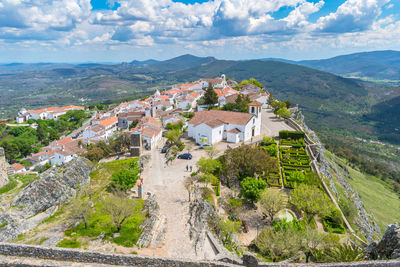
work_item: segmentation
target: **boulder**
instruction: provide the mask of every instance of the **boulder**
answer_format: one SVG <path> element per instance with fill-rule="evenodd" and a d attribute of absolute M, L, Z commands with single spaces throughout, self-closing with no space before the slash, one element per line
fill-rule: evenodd
<path fill-rule="evenodd" d="M 0 241 L 9 241 L 14 239 L 20 235 L 34 228 L 40 223 L 52 215 L 56 211 L 58 206 L 68 202 L 71 198 L 76 196 L 76 193 L 79 187 L 89 184 L 90 180 L 90 173 L 92 169 L 92 165 L 89 160 L 79 157 L 71 161 L 60 167 L 50 169 L 42 174 L 40 179 L 33 182 L 26 187 L 19 193 L 15 197 L 10 207 L 7 211 L 0 215 L 0 224 L 6 225 L 0 229 Z"/>
<path fill-rule="evenodd" d="M 398 223 L 396 223 L 388 226 L 388 227 L 379 243 L 374 242 L 369 245 L 367 249 L 367 253 L 369 254 L 370 258 L 375 260 L 378 259 L 400 259 L 400 227 Z"/>

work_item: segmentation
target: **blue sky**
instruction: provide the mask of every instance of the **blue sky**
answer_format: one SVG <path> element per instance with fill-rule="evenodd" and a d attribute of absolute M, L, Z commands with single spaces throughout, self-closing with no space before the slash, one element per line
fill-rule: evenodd
<path fill-rule="evenodd" d="M 201 0 L 34 0 L 27 1 L 14 0 L 0 0 L 0 62 L 115 62 L 150 59 L 166 59 L 183 54 L 189 53 L 200 56 L 212 56 L 222 59 L 238 59 L 276 57 L 291 59 L 307 59 L 324 58 L 354 52 L 391 49 L 400 51 L 400 0 L 215 0 L 211 1 Z"/>

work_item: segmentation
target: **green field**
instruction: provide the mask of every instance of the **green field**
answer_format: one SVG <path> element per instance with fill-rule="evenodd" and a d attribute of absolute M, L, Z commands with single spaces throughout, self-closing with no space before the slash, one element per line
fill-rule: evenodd
<path fill-rule="evenodd" d="M 397 222 L 400 222 L 400 201 L 399 197 L 390 187 L 382 181 L 372 176 L 364 174 L 350 168 L 348 169 L 352 179 L 348 180 L 351 185 L 359 194 L 364 204 L 366 210 L 374 216 L 377 223 L 383 232 L 386 228 L 387 225 Z"/>

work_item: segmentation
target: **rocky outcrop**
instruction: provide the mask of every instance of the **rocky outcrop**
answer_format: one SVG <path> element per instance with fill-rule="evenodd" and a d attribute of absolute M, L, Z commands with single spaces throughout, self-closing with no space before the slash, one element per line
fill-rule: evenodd
<path fill-rule="evenodd" d="M 395 224 L 389 225 L 382 238 L 379 243 L 374 242 L 369 245 L 367 249 L 367 253 L 369 254 L 371 259 L 400 259 L 400 227 L 397 223 Z"/>
<path fill-rule="evenodd" d="M 40 179 L 33 182 L 29 185 L 21 192 L 16 195 L 10 207 L 7 211 L 0 215 L 0 225 L 4 225 L 0 230 L 0 241 L 7 241 L 15 239 L 19 235 L 24 233 L 35 227 L 41 222 L 49 217 L 57 210 L 57 206 L 61 206 L 62 204 L 67 202 L 76 195 L 78 188 L 84 185 L 89 184 L 90 180 L 90 173 L 92 169 L 92 164 L 86 158 L 76 158 L 63 166 L 50 169 L 42 174 Z"/>
<path fill-rule="evenodd" d="M 0 187 L 1 187 L 7 184 L 9 180 L 8 177 L 8 173 L 9 165 L 6 160 L 5 157 L 4 150 L 1 146 L 0 148 Z"/>
<path fill-rule="evenodd" d="M 165 235 L 167 228 L 167 220 L 164 215 L 160 215 L 159 207 L 157 202 L 156 195 L 152 195 L 146 200 L 144 204 L 144 208 L 143 212 L 147 213 L 147 218 L 140 226 L 143 230 L 137 242 L 137 247 L 161 247 L 165 239 Z"/>
<path fill-rule="evenodd" d="M 193 241 L 195 250 L 198 256 L 204 249 L 205 242 L 207 238 L 206 234 L 207 234 L 209 223 L 216 222 L 217 218 L 214 206 L 209 203 L 209 202 L 196 199 L 196 200 L 190 203 L 189 211 L 190 215 L 188 222 L 190 239 Z"/>

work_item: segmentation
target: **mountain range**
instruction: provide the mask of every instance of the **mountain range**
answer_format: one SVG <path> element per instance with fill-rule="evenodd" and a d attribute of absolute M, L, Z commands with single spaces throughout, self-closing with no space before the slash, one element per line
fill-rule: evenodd
<path fill-rule="evenodd" d="M 265 58 L 260 60 L 266 61 L 270 61 L 270 60 L 305 66 L 315 69 L 349 77 L 356 77 L 377 80 L 393 80 L 400 83 L 400 51 L 385 50 L 387 51 L 378 51 L 357 53 L 338 56 L 326 59 L 293 61 L 279 58 Z"/>

